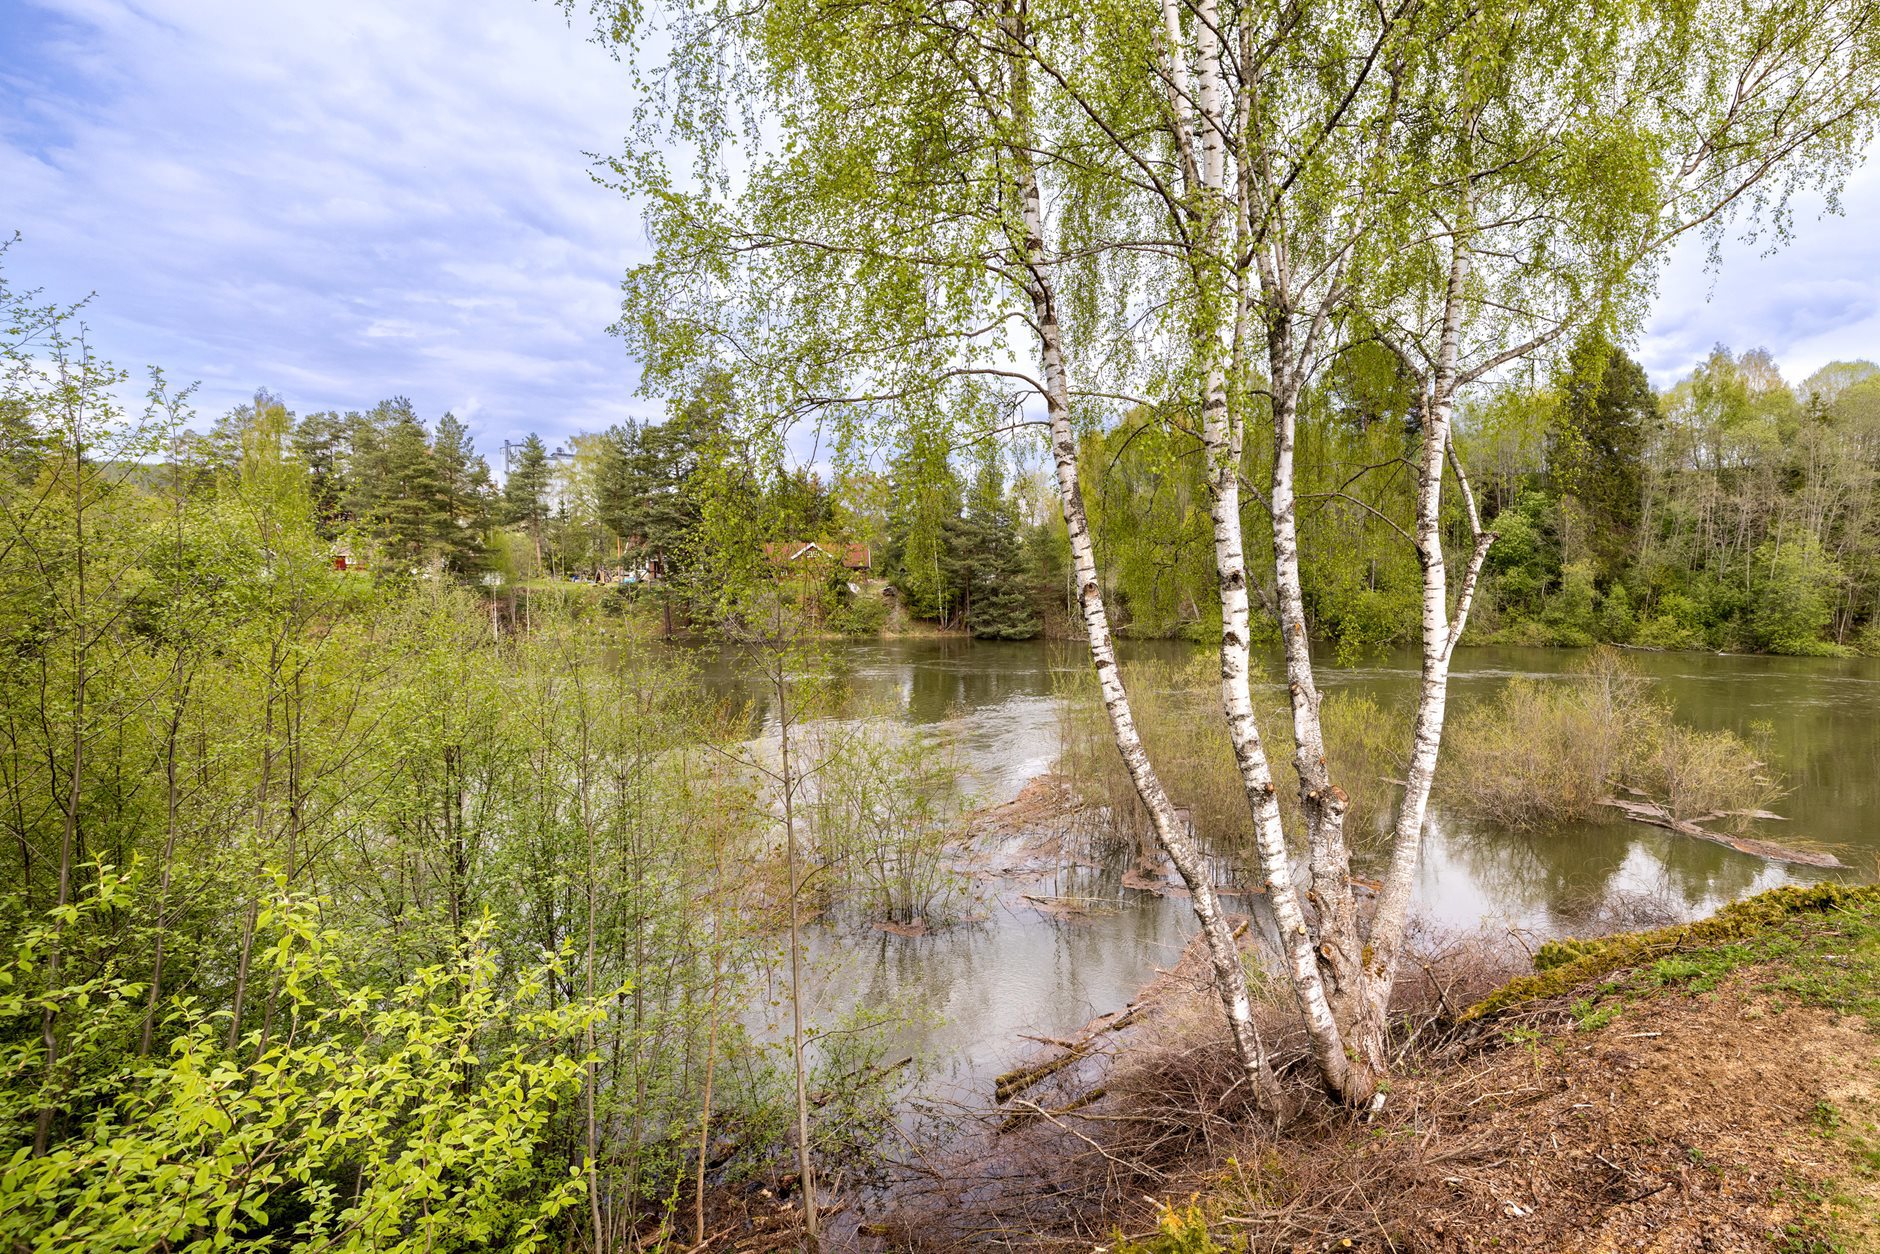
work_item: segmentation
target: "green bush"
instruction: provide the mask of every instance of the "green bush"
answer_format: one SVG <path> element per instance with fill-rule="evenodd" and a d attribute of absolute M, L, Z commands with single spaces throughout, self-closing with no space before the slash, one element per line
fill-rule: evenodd
<path fill-rule="evenodd" d="M 1702 606 L 1692 598 L 1673 592 L 1659 596 L 1654 614 L 1638 626 L 1633 642 L 1645 647 L 1670 650 L 1699 650 L 1708 647 L 1709 642 L 1705 626 Z"/>
<path fill-rule="evenodd" d="M 1688 820 L 1719 812 L 1762 810 L 1785 793 L 1748 741 L 1730 731 L 1698 731 L 1675 723 L 1669 706 L 1653 694 L 1641 676 L 1616 650 L 1601 647 L 1563 681 L 1512 680 L 1494 700 L 1469 711 L 1457 722 L 1446 750 L 1449 769 L 1438 779 L 1453 804 L 1504 826 L 1527 829 L 1588 817 L 1620 784 L 1639 788 L 1677 818 Z"/>
<path fill-rule="evenodd" d="M 554 1217 L 583 1197 L 584 1179 L 548 1152 L 549 1120 L 580 1088 L 585 1063 L 565 1048 L 593 1020 L 590 1013 L 553 992 L 561 964 L 505 975 L 481 931 L 473 929 L 449 962 L 420 970 L 395 989 L 351 984 L 311 899 L 282 897 L 259 920 L 267 961 L 281 990 L 280 1027 L 271 1040 L 256 1032 L 228 1050 L 225 1018 L 178 1007 L 165 1054 L 145 1059 L 109 1054 L 105 1034 L 87 1034 L 81 1027 L 141 1013 L 144 987 L 103 977 L 79 986 L 49 986 L 44 956 L 81 917 L 119 908 L 125 881 L 99 866 L 95 893 L 27 931 L 0 971 L 0 1020 L 36 1020 L 48 1005 L 81 1025 L 61 1056 L 59 1075 L 102 1097 L 76 1109 L 68 1082 L 57 1095 L 74 1127 L 39 1156 L 23 1146 L 0 1169 L 0 1244 L 13 1251 L 267 1248 L 289 1250 L 410 1252 L 474 1247 L 526 1251 L 544 1244 Z M 0 1057 L 12 1125 L 47 1099 L 30 1080 L 49 1071 L 37 1035 L 12 1043 Z"/>
<path fill-rule="evenodd" d="M 1593 644 L 1600 625 L 1597 613 L 1597 597 L 1594 568 L 1590 561 L 1575 561 L 1564 568 L 1560 588 L 1549 600 L 1544 620 L 1552 632 L 1556 643 L 1570 647 L 1585 647 Z"/>
<path fill-rule="evenodd" d="M 1599 633 L 1605 640 L 1615 643 L 1626 643 L 1631 641 L 1637 629 L 1637 624 L 1632 608 L 1630 596 L 1624 584 L 1615 580 L 1608 589 L 1602 601 L 1599 612 Z"/>
<path fill-rule="evenodd" d="M 1822 551 L 1819 540 L 1811 534 L 1785 544 L 1766 542 L 1755 551 L 1755 566 L 1759 573 L 1749 622 L 1757 644 L 1770 652 L 1803 655 L 1832 655 L 1843 651 L 1821 637 L 1832 619 L 1834 599 L 1841 577 L 1840 567 Z"/>
<path fill-rule="evenodd" d="M 879 635 L 885 626 L 890 611 L 885 597 L 864 595 L 845 597 L 828 615 L 826 621 L 831 628 L 843 636 L 860 638 Z"/>

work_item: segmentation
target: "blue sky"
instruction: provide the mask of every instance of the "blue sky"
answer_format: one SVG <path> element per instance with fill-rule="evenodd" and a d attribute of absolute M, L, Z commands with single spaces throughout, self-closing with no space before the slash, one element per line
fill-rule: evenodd
<path fill-rule="evenodd" d="M 635 367 L 605 327 L 616 317 L 618 281 L 645 241 L 632 206 L 590 180 L 584 151 L 616 151 L 630 111 L 622 69 L 568 28 L 555 6 L 527 0 L 328 0 L 310 5 L 235 0 L 0 0 L 0 230 L 25 235 L 6 261 L 11 280 L 65 300 L 97 291 L 88 319 L 107 354 L 123 365 L 161 364 L 174 380 L 201 380 L 198 404 L 206 419 L 265 386 L 299 410 L 363 408 L 388 395 L 407 394 L 428 419 L 450 409 L 468 422 L 485 452 L 532 429 L 554 439 L 661 408 L 634 396 Z M 1793 379 L 1836 357 L 1880 357 L 1880 168 L 1868 166 L 1848 189 L 1845 217 L 1820 220 L 1805 206 L 1794 245 L 1771 258 L 1732 246 L 1718 275 L 1705 273 L 1701 246 L 1686 246 L 1670 267 L 1640 357 L 1661 384 L 1685 372 L 1717 342 L 1770 348 Z"/>

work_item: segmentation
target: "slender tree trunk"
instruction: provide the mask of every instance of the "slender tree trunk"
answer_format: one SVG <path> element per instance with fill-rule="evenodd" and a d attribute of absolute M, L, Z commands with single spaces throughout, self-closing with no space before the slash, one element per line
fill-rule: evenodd
<path fill-rule="evenodd" d="M 260 777 L 257 785 L 255 833 L 257 859 L 263 855 L 267 841 L 267 821 L 273 749 L 274 692 L 279 664 L 279 638 L 271 643 L 269 667 L 264 702 L 264 717 L 261 741 Z M 245 1001 L 252 963 L 253 945 L 258 918 L 258 884 L 251 887 L 243 926 L 227 1043 L 228 1050 L 233 1053 L 239 1041 Z"/>
<path fill-rule="evenodd" d="M 82 411 L 72 411 L 74 588 L 72 635 L 73 663 L 70 748 L 71 766 L 62 822 L 56 905 L 61 910 L 70 903 L 74 854 L 81 840 L 80 811 L 85 763 L 84 757 L 88 648 L 86 613 L 86 567 Z M 60 1049 L 56 1009 L 49 998 L 41 1016 L 41 1037 L 45 1052 L 44 1097 L 35 1121 L 33 1152 L 36 1157 L 46 1152 L 56 1111 L 56 1078 Z M 57 990 L 63 958 L 64 920 L 56 920 L 47 956 L 46 985 L 48 991 Z"/>
<path fill-rule="evenodd" d="M 156 916 L 151 980 L 140 1037 L 139 1056 L 147 1056 L 152 1048 L 157 1012 L 161 1002 L 166 949 L 168 904 L 172 882 L 180 803 L 177 759 L 179 733 L 187 691 L 187 682 L 178 679 L 179 695 L 172 708 L 165 739 L 165 771 L 166 793 L 165 834 L 161 860 Z"/>
<path fill-rule="evenodd" d="M 1222 710 L 1250 807 L 1266 896 L 1273 912 L 1288 975 L 1307 1028 L 1312 1055 L 1329 1088 L 1343 1096 L 1352 1080 L 1346 1047 L 1320 972 L 1321 953 L 1300 904 L 1269 761 L 1258 728 L 1251 697 L 1251 612 L 1240 499 L 1240 471 L 1245 427 L 1228 406 L 1226 356 L 1244 344 L 1242 291 L 1226 289 L 1222 275 L 1233 271 L 1244 286 L 1246 269 L 1221 256 L 1230 207 L 1225 192 L 1225 135 L 1218 11 L 1213 0 L 1199 0 L 1195 20 L 1197 121 L 1192 131 L 1183 118 L 1188 95 L 1180 67 L 1179 17 L 1174 0 L 1163 0 L 1168 45 L 1163 60 L 1170 68 L 1170 112 L 1199 204 L 1195 345 L 1201 361 L 1204 441 L 1209 454 L 1211 520 L 1222 621 L 1220 658 Z M 1301 623 L 1298 631 L 1286 630 L 1289 667 L 1294 669 L 1294 705 L 1309 713 L 1309 738 L 1317 740 L 1317 703 L 1312 688 L 1309 651 Z M 1291 535 L 1289 507 L 1284 532 L 1280 525 L 1281 494 L 1290 507 L 1292 472 L 1289 445 L 1285 461 L 1275 465 L 1275 544 L 1285 571 L 1284 548 Z M 1342 818 L 1342 794 L 1320 793 L 1325 798 Z M 1293 583 L 1297 585 L 1296 540 L 1291 553 Z M 1234 316 L 1220 317 L 1232 299 Z M 1304 686 L 1300 687 L 1296 663 L 1303 666 Z"/>
<path fill-rule="evenodd" d="M 590 1220 L 593 1229 L 595 1254 L 608 1254 L 608 1233 L 603 1224 L 602 1200 L 598 1167 L 599 1149 L 597 1106 L 599 1073 L 594 1024 L 592 1014 L 595 992 L 597 883 L 598 875 L 593 819 L 590 802 L 590 771 L 587 693 L 580 691 L 581 745 L 577 783 L 580 813 L 586 847 L 585 922 L 585 991 L 588 1013 L 584 1018 L 584 1039 L 586 1082 L 585 1129 Z"/>
<path fill-rule="evenodd" d="M 715 851 L 716 884 L 712 907 L 712 977 L 708 1016 L 708 1034 L 701 1101 L 699 1143 L 695 1190 L 694 1247 L 702 1250 L 706 1239 L 706 1175 L 709 1157 L 711 1120 L 720 1023 L 720 996 L 722 981 L 721 919 L 725 901 L 724 853 L 720 836 L 720 845 Z"/>
<path fill-rule="evenodd" d="M 1392 861 L 1369 930 L 1367 963 L 1370 974 L 1370 1020 L 1381 1030 L 1420 863 L 1421 842 L 1445 721 L 1448 678 L 1453 651 L 1466 624 L 1480 569 L 1495 535 L 1482 529 L 1475 502 L 1451 446 L 1463 295 L 1471 267 L 1466 245 L 1458 241 L 1451 264 L 1442 334 L 1432 382 L 1426 396 L 1414 539 L 1423 574 L 1421 620 L 1422 668 L 1406 785 L 1394 829 Z M 1440 526 L 1441 490 L 1446 463 L 1454 468 L 1474 535 L 1474 548 L 1460 583 L 1452 612 Z"/>
<path fill-rule="evenodd" d="M 782 785 L 788 890 L 793 1066 L 795 1091 L 799 1169 L 802 1191 L 805 1234 L 813 1248 L 819 1242 L 819 1222 L 809 1127 L 809 1102 L 807 1097 L 800 927 L 800 880 L 794 793 L 796 781 L 792 770 L 788 697 L 787 659 L 780 649 L 774 657 L 776 691 L 779 714 L 780 753 L 779 766 Z"/>
<path fill-rule="evenodd" d="M 1220 909 L 1211 875 L 1198 847 L 1188 837 L 1141 741 L 1117 661 L 1079 481 L 1076 441 L 1070 420 L 1069 387 L 1053 287 L 1043 262 L 1044 234 L 1040 192 L 1031 163 L 1032 141 L 1022 22 L 1008 6 L 1004 22 L 1017 54 L 1012 58 L 1013 118 L 1017 132 L 1012 151 L 1025 236 L 1021 258 L 1041 346 L 1052 452 L 1077 583 L 1081 613 L 1102 699 L 1119 753 L 1147 811 L 1157 839 L 1189 891 L 1206 944 L 1212 973 L 1239 1059 L 1260 1108 L 1277 1117 L 1284 1109 L 1284 1100 L 1253 1017 L 1246 976 L 1231 928 Z"/>

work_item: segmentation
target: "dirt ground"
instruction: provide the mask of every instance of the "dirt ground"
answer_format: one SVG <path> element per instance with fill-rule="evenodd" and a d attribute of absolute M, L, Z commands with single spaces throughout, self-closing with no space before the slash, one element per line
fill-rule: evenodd
<path fill-rule="evenodd" d="M 1744 963 L 1742 949 L 1682 955 L 1463 1026 L 1426 1014 L 1429 1037 L 1407 1044 L 1384 1110 L 1368 1120 L 1317 1108 L 1277 1137 L 1233 1094 L 1233 1062 L 1196 952 L 1152 983 L 1121 1023 L 1092 1022 L 1079 1057 L 1006 1102 L 1006 1118 L 871 1227 L 874 1249 L 1018 1248 L 1180 1254 L 1233 1250 L 1334 1250 L 1607 1252 L 1766 1251 L 1793 1254 L 1880 1252 L 1880 1052 L 1871 919 L 1854 935 L 1819 916 L 1786 929 L 1780 963 Z M 1461 947 L 1431 969 L 1430 988 L 1463 1006 L 1507 977 Z M 1304 1086 L 1299 1041 L 1272 1034 L 1276 1054 Z"/>
<path fill-rule="evenodd" d="M 1880 1190 L 1858 1160 L 1861 1142 L 1880 1117 L 1880 1040 L 1862 1018 L 1784 1002 L 1757 990 L 1763 973 L 1752 967 L 1710 992 L 1661 996 L 1628 1007 L 1609 1023 L 1587 1032 L 1570 1017 L 1549 1027 L 1521 1029 L 1473 1062 L 1404 1085 L 1396 1097 L 1409 1108 L 1379 1131 L 1421 1140 L 1416 1187 L 1397 1204 L 1422 1232 L 1403 1234 L 1426 1248 L 1447 1250 L 1624 1251 L 1829 1250 L 1828 1222 L 1849 1249 L 1880 1249 Z"/>

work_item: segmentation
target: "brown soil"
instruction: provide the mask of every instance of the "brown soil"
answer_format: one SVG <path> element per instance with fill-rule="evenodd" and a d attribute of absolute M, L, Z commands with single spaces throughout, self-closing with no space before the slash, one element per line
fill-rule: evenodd
<path fill-rule="evenodd" d="M 1821 1180 L 1852 1176 L 1845 1142 L 1824 1133 L 1822 1112 L 1857 1112 L 1870 1120 L 1880 1107 L 1880 1042 L 1863 1020 L 1809 1007 L 1778 1008 L 1753 992 L 1753 971 L 1708 994 L 1665 996 L 1632 1006 L 1614 1022 L 1592 1032 L 1575 1030 L 1570 1020 L 1502 1044 L 1473 1061 L 1399 1087 L 1398 1112 L 1375 1129 L 1385 1138 L 1413 1143 L 1395 1183 L 1410 1186 L 1390 1209 L 1417 1218 L 1423 1248 L 1448 1250 L 1665 1251 L 1808 1249 L 1804 1232 L 1822 1209 L 1810 1196 Z M 1857 1206 L 1880 1215 L 1880 1194 Z"/>
<path fill-rule="evenodd" d="M 1880 1039 L 1863 1019 L 1769 998 L 1763 970 L 1737 970 L 1710 993 L 1658 992 L 1628 1003 L 1613 1021 L 1589 1030 L 1575 1022 L 1570 997 L 1460 1029 L 1434 1047 L 1410 1048 L 1383 1111 L 1369 1120 L 1316 1108 L 1277 1138 L 1246 1110 L 1198 952 L 1191 951 L 1148 986 L 1113 1032 L 1105 1015 L 1076 1036 L 1073 1066 L 1049 1067 L 1072 1041 L 1052 1042 L 1027 1065 L 1047 1072 L 1004 1103 L 996 1130 L 940 1156 L 934 1178 L 863 1230 L 862 1248 L 935 1250 L 977 1246 L 1063 1250 L 1107 1248 L 1116 1232 L 1148 1236 L 1167 1204 L 1205 1219 L 1219 1247 L 1166 1243 L 1146 1249 L 1500 1251 L 1594 1254 L 1738 1250 L 1814 1254 L 1880 1250 L 1880 1181 L 1852 1161 L 1880 1121 Z M 1429 1000 L 1464 1005 L 1507 975 L 1461 944 L 1424 969 Z M 1278 1025 L 1285 1008 L 1272 1005 L 1268 1038 L 1294 1083 L 1304 1084 L 1301 1044 Z"/>

